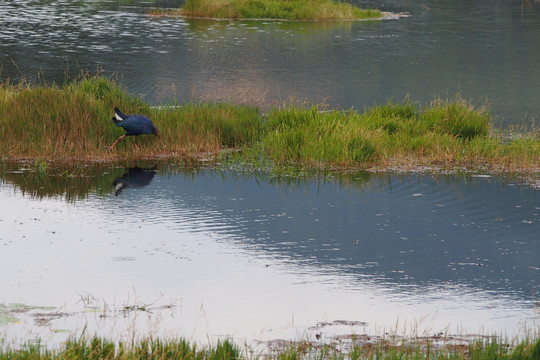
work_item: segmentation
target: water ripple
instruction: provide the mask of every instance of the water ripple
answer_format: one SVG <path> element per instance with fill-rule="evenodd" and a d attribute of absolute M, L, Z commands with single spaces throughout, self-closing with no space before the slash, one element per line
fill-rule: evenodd
<path fill-rule="evenodd" d="M 398 11 L 411 11 L 411 16 L 403 19 L 369 23 L 327 23 L 251 21 L 203 21 L 170 17 L 152 17 L 142 13 L 149 3 L 142 1 L 127 2 L 37 1 L 0 1 L 0 63 L 3 67 L 2 75 L 13 78 L 43 72 L 50 81 L 63 82 L 68 63 L 76 63 L 69 71 L 79 72 L 80 68 L 94 70 L 98 65 L 108 72 L 122 74 L 128 89 L 137 94 L 148 94 L 148 101 L 157 102 L 179 99 L 229 100 L 266 106 L 281 103 L 291 96 L 340 108 L 363 107 L 393 99 L 400 100 L 409 95 L 415 101 L 430 102 L 435 94 L 447 96 L 459 91 L 463 96 L 475 99 L 490 97 L 490 111 L 503 123 L 520 123 L 539 113 L 534 96 L 540 90 L 533 74 L 538 73 L 540 65 L 531 49 L 540 49 L 537 17 L 539 6 L 530 6 L 525 13 L 517 2 L 492 5 L 476 2 L 471 10 L 475 26 L 471 26 L 471 20 L 454 1 L 437 1 L 436 7 L 444 10 L 425 12 L 413 4 L 400 3 Z M 507 28 L 515 29 L 515 36 L 508 37 Z"/>

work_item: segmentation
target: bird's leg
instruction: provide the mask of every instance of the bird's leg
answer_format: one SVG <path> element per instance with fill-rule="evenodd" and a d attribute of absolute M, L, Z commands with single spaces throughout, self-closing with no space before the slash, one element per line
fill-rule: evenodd
<path fill-rule="evenodd" d="M 112 150 L 112 149 L 118 142 L 120 140 L 126 136 L 125 134 L 121 136 L 110 146 L 109 151 Z"/>
<path fill-rule="evenodd" d="M 133 141 L 133 143 L 137 150 L 139 150 L 139 148 L 135 141 L 137 137 L 135 134 Z"/>

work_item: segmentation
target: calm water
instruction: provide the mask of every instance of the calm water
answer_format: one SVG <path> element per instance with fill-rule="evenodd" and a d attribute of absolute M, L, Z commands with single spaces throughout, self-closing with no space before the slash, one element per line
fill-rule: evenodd
<path fill-rule="evenodd" d="M 386 330 L 401 333 L 497 333 L 511 336 L 539 326 L 540 242 L 540 202 L 537 191 L 512 179 L 467 176 L 383 175 L 352 174 L 337 178 L 330 176 L 291 180 L 208 169 L 169 169 L 161 167 L 146 171 L 114 169 L 86 178 L 44 178 L 23 170 L 5 172 L 0 191 L 0 300 L 5 314 L 18 303 L 40 307 L 12 314 L 15 320 L 0 316 L 0 333 L 9 338 L 39 336 L 52 343 L 80 331 L 86 325 L 88 331 L 119 338 L 145 334 L 178 335 L 201 341 L 226 336 L 250 343 L 256 340 L 314 338 L 320 332 L 330 339 L 337 334 L 376 334 Z M 85 184 L 87 191 L 73 195 L 76 182 Z M 150 311 L 131 311 L 129 306 L 147 307 Z M 339 327 L 338 319 L 352 322 Z"/>
<path fill-rule="evenodd" d="M 408 18 L 374 22 L 323 23 L 268 21 L 205 21 L 143 15 L 147 6 L 177 6 L 182 1 L 161 1 L 156 3 L 137 1 L 50 1 L 0 1 L 0 62 L 3 78 L 24 76 L 37 79 L 39 71 L 46 82 L 63 81 L 66 73 L 74 76 L 83 68 L 94 72 L 99 66 L 108 74 L 117 73 L 131 92 L 144 95 L 151 102 L 197 99 L 255 103 L 263 106 L 285 102 L 290 96 L 316 102 L 324 101 L 333 107 L 344 108 L 369 106 L 392 98 L 399 101 L 407 97 L 424 105 L 436 96 L 451 97 L 457 93 L 482 103 L 487 100 L 497 123 L 520 123 L 540 116 L 540 3 L 532 0 L 493 1 L 489 0 L 361 1 L 356 3 L 388 11 L 409 13 Z"/>

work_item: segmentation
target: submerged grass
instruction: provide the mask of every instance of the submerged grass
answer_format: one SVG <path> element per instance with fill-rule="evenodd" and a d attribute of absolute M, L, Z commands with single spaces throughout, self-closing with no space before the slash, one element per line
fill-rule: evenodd
<path fill-rule="evenodd" d="M 47 172 L 47 160 L 83 160 L 116 161 L 130 159 L 167 158 L 189 155 L 216 158 L 218 154 L 225 154 L 221 159 L 249 164 L 258 169 L 269 163 L 279 166 L 294 164 L 312 168 L 365 169 L 376 169 L 433 167 L 447 169 L 464 168 L 479 168 L 494 171 L 534 172 L 540 170 L 540 133 L 535 126 L 524 132 L 495 130 L 491 123 L 491 116 L 485 106 L 479 106 L 458 96 L 451 100 L 436 99 L 423 108 L 409 101 L 376 105 L 364 110 L 325 110 L 319 106 L 291 103 L 273 108 L 266 114 L 261 114 L 256 107 L 222 103 L 188 103 L 171 106 L 151 107 L 141 99 L 131 96 L 114 79 L 86 76 L 76 81 L 62 85 L 38 86 L 5 82 L 0 85 L 0 154 L 3 159 L 31 159 L 38 171 Z M 159 130 L 159 136 L 142 136 L 137 139 L 140 149 L 135 148 L 129 139 L 124 139 L 110 152 L 108 147 L 125 131 L 111 122 L 114 105 L 127 113 L 137 113 L 149 116 Z"/>
<path fill-rule="evenodd" d="M 167 14 L 175 14 L 193 17 L 228 18 L 239 19 L 276 19 L 299 20 L 344 20 L 357 19 L 380 18 L 382 15 L 379 10 L 371 9 L 363 9 L 345 2 L 330 0 L 289 0 L 285 1 L 279 0 L 186 0 L 184 7 L 177 10 L 171 10 L 153 9 L 150 13 L 154 15 Z"/>
<path fill-rule="evenodd" d="M 58 360 L 69 359 L 127 359 L 178 359 L 203 360 L 270 359 L 285 360 L 308 359 L 360 360 L 364 359 L 375 360 L 381 359 L 392 360 L 426 360 L 435 359 L 458 360 L 536 360 L 540 358 L 540 339 L 532 341 L 526 339 L 514 345 L 491 339 L 478 340 L 467 345 L 430 346 L 430 343 L 395 343 L 382 340 L 372 343 L 354 344 L 349 350 L 343 351 L 332 346 L 322 346 L 307 342 L 292 343 L 290 347 L 268 354 L 256 355 L 249 351 L 244 351 L 230 340 L 219 341 L 216 345 L 206 348 L 200 348 L 184 339 L 172 340 L 146 339 L 129 344 L 116 342 L 101 338 L 95 337 L 90 339 L 82 339 L 69 340 L 59 350 L 44 350 L 38 344 L 28 345 L 16 350 L 8 349 L 0 349 L 0 360 L 31 359 L 39 360 L 44 359 Z"/>

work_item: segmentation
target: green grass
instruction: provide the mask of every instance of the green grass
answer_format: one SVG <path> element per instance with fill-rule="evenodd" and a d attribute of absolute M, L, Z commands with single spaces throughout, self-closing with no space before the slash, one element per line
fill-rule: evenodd
<path fill-rule="evenodd" d="M 123 140 L 115 148 L 115 152 L 109 152 L 108 147 L 125 131 L 113 125 L 111 119 L 113 115 L 112 109 L 117 105 L 124 113 L 140 113 L 152 118 L 160 131 L 159 137 L 149 136 L 140 136 L 137 141 L 141 148 L 139 155 L 181 154 L 190 153 L 216 152 L 223 148 L 246 145 L 253 141 L 258 134 L 259 122 L 257 108 L 238 106 L 226 103 L 220 104 L 184 104 L 173 109 L 151 109 L 148 103 L 130 95 L 112 79 L 85 76 L 78 80 L 61 86 L 54 85 L 32 87 L 24 83 L 16 84 L 6 83 L 0 84 L 0 135 L 3 140 L 0 144 L 0 150 L 4 158 L 28 158 L 32 159 L 40 157 L 50 159 L 105 159 L 125 155 L 132 155 L 135 149 L 129 140 Z"/>
<path fill-rule="evenodd" d="M 499 130 L 492 128 L 490 111 L 458 96 L 452 99 L 436 99 L 423 107 L 408 101 L 375 105 L 364 110 L 328 110 L 316 105 L 299 105 L 293 102 L 273 108 L 263 115 L 256 107 L 222 103 L 187 103 L 155 108 L 137 97 L 132 96 L 113 79 L 86 76 L 64 85 L 38 86 L 7 83 L 0 84 L 0 151 L 4 160 L 30 160 L 37 171 L 47 173 L 47 161 L 79 161 L 110 162 L 141 159 L 170 159 L 188 156 L 210 158 L 244 163 L 255 168 L 296 165 L 307 168 L 325 168 L 353 170 L 416 169 L 425 167 L 481 169 L 532 173 L 540 169 L 540 131 L 534 126 L 527 131 Z M 123 139 L 111 152 L 108 147 L 125 131 L 111 122 L 114 105 L 127 113 L 139 113 L 149 116 L 159 130 L 159 136 L 140 136 L 137 140 L 139 150 L 133 146 L 130 139 Z"/>
<path fill-rule="evenodd" d="M 250 351 L 244 351 L 230 340 L 219 341 L 213 346 L 202 348 L 190 343 L 186 339 L 172 340 L 148 339 L 134 342 L 130 344 L 116 342 L 101 338 L 95 337 L 90 339 L 76 339 L 70 340 L 57 350 L 46 350 L 41 348 L 39 343 L 26 345 L 19 349 L 0 349 L 0 360 L 28 359 L 33 360 L 50 359 L 48 360 L 95 359 L 105 360 L 114 359 L 136 360 L 143 359 L 170 359 L 203 360 L 271 359 L 284 360 L 316 359 L 351 360 L 431 360 L 439 359 L 452 360 L 538 360 L 540 356 L 540 339 L 532 341 L 525 340 L 512 345 L 492 339 L 479 340 L 466 345 L 456 345 L 432 346 L 428 343 L 396 343 L 383 340 L 353 345 L 349 350 L 343 351 L 333 346 L 322 346 L 307 342 L 292 343 L 289 347 L 264 355 L 257 355 Z"/>
<path fill-rule="evenodd" d="M 184 7 L 178 10 L 170 11 L 166 11 L 159 9 L 153 9 L 150 13 L 155 15 L 166 14 L 176 14 L 193 17 L 229 18 L 238 19 L 276 19 L 299 20 L 346 20 L 357 19 L 380 18 L 382 15 L 379 10 L 369 9 L 362 9 L 345 2 L 330 0 L 186 0 Z"/>
<path fill-rule="evenodd" d="M 337 110 L 323 111 L 315 106 L 297 107 L 291 105 L 273 109 L 268 115 L 264 124 L 261 150 L 275 162 L 284 164 L 293 162 L 311 166 L 336 166 L 340 168 L 370 167 L 385 168 L 416 168 L 426 166 L 435 166 L 447 168 L 459 167 L 484 166 L 499 170 L 524 169 L 538 169 L 540 152 L 539 134 L 536 129 L 519 140 L 506 143 L 492 135 L 491 115 L 484 107 L 477 107 L 460 97 L 450 100 L 437 99 L 423 109 L 408 102 L 374 106 L 362 112 L 353 109 L 345 111 Z"/>
<path fill-rule="evenodd" d="M 95 337 L 88 340 L 80 339 L 73 339 L 66 342 L 60 350 L 43 350 L 39 344 L 30 344 L 16 350 L 9 349 L 0 351 L 0 360 L 23 359 L 95 359 L 103 360 L 112 359 L 178 359 L 201 360 L 233 360 L 240 359 L 240 348 L 228 340 L 220 341 L 214 346 L 204 349 L 199 349 L 195 344 L 191 344 L 186 340 L 182 339 L 175 341 L 171 341 L 155 339 L 142 340 L 133 344 L 117 343 L 111 340 Z"/>

